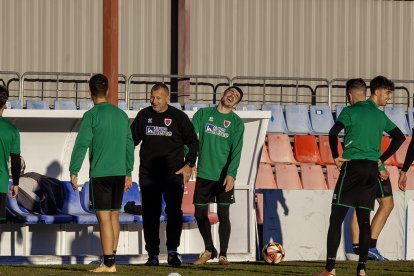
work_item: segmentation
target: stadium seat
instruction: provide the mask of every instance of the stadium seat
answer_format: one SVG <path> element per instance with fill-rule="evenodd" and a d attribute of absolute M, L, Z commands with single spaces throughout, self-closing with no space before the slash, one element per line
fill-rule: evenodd
<path fill-rule="evenodd" d="M 384 153 L 390 144 L 391 142 L 391 140 L 389 136 L 383 136 L 382 139 L 381 147 L 382 149 L 382 153 Z M 396 160 L 395 159 L 395 155 L 393 155 L 387 159 L 384 164 L 386 165 L 397 166 L 398 164 Z"/>
<path fill-rule="evenodd" d="M 389 173 L 389 177 L 391 182 L 392 188 L 392 190 L 399 190 L 398 184 L 399 176 L 399 171 L 397 167 L 396 166 L 392 166 L 386 165 L 386 168 Z"/>
<path fill-rule="evenodd" d="M 127 103 L 124 101 L 118 101 L 118 107 L 123 110 L 128 110 Z"/>
<path fill-rule="evenodd" d="M 398 167 L 402 167 L 402 166 L 404 162 L 407 151 L 412 138 L 413 137 L 406 137 L 406 139 L 400 147 L 396 152 L 394 155 L 395 156 L 395 160 L 397 164 Z"/>
<path fill-rule="evenodd" d="M 57 110 L 75 110 L 77 109 L 76 104 L 74 101 L 67 101 L 59 100 L 55 100 L 54 103 L 54 109 Z"/>
<path fill-rule="evenodd" d="M 132 107 L 133 110 L 138 110 L 138 111 L 142 109 L 150 106 L 152 104 L 145 102 L 133 102 Z"/>
<path fill-rule="evenodd" d="M 273 163 L 270 159 L 266 144 L 263 144 L 262 150 L 261 152 L 260 163 L 271 163 L 269 164 Z"/>
<path fill-rule="evenodd" d="M 271 117 L 269 121 L 267 132 L 270 133 L 284 133 L 288 134 L 289 132 L 286 123 L 285 117 L 283 113 L 283 106 L 279 105 L 269 105 L 266 104 L 262 105 L 262 110 L 265 111 L 271 111 Z"/>
<path fill-rule="evenodd" d="M 22 109 L 22 104 L 20 100 L 11 100 L 10 103 L 10 108 L 13 109 Z"/>
<path fill-rule="evenodd" d="M 193 197 L 196 183 L 194 182 L 196 181 L 188 181 L 184 186 L 184 190 L 181 209 L 182 209 L 183 215 L 183 223 L 190 223 L 195 221 L 194 212 L 195 212 L 195 208 L 193 202 Z M 213 213 L 214 212 L 209 212 L 208 216 L 210 223 L 214 223 L 218 222 L 218 219 L 217 214 Z"/>
<path fill-rule="evenodd" d="M 414 127 L 414 107 L 409 107 L 407 111 L 407 115 L 410 129 L 413 129 Z"/>
<path fill-rule="evenodd" d="M 197 111 L 198 109 L 208 107 L 208 104 L 202 103 L 185 103 L 184 107 L 184 111 L 185 110 Z"/>
<path fill-rule="evenodd" d="M 81 205 L 84 210 L 89 213 L 94 214 L 95 214 L 95 211 L 90 209 L 90 200 L 89 193 L 90 183 L 86 181 L 82 188 L 81 193 Z M 134 215 L 122 212 L 119 212 L 119 223 L 122 224 L 130 224 L 134 222 Z"/>
<path fill-rule="evenodd" d="M 340 172 L 336 166 L 337 165 L 327 165 L 326 168 L 326 175 L 328 187 L 328 189 L 332 190 L 334 189 L 339 176 Z"/>
<path fill-rule="evenodd" d="M 313 130 L 310 121 L 308 111 L 308 106 L 304 105 L 286 105 L 285 107 L 285 111 L 287 128 L 291 133 L 298 134 L 312 134 Z"/>
<path fill-rule="evenodd" d="M 411 130 L 408 124 L 405 112 L 401 106 L 394 107 L 390 107 L 386 106 L 384 109 L 384 113 L 388 116 L 389 119 L 395 123 L 402 132 L 406 135 L 411 135 Z"/>
<path fill-rule="evenodd" d="M 12 221 L 19 223 L 30 224 L 36 224 L 40 222 L 40 218 L 36 215 L 31 213 L 26 209 L 18 204 L 17 200 L 18 199 L 7 196 L 6 199 L 6 208 L 8 215 Z M 10 181 L 8 185 L 10 189 L 11 183 Z"/>
<path fill-rule="evenodd" d="M 27 109 L 36 109 L 47 110 L 49 109 L 49 105 L 47 101 L 36 101 L 28 100 L 27 99 L 26 104 Z"/>
<path fill-rule="evenodd" d="M 329 136 L 318 135 L 319 143 L 319 150 L 321 158 L 321 161 L 325 164 L 334 164 L 334 160 L 333 159 L 332 154 L 329 143 Z M 342 156 L 343 152 L 342 146 L 338 138 L 338 152 L 339 156 Z"/>
<path fill-rule="evenodd" d="M 322 164 L 322 163 L 315 136 L 313 135 L 294 135 L 294 154 L 296 161 L 300 162 L 301 163 L 307 163 Z"/>
<path fill-rule="evenodd" d="M 79 104 L 79 110 L 88 110 L 92 108 L 93 108 L 94 104 L 92 101 L 88 100 L 89 101 L 80 101 Z"/>
<path fill-rule="evenodd" d="M 269 154 L 270 160 L 274 163 L 291 163 L 296 164 L 297 162 L 294 157 L 293 155 L 289 137 L 287 134 L 270 134 L 269 132 L 268 137 L 268 144 Z"/>
<path fill-rule="evenodd" d="M 274 176 L 271 165 L 270 164 L 260 163 L 258 169 L 255 185 L 255 189 L 277 189 L 277 188 Z"/>
<path fill-rule="evenodd" d="M 257 109 L 256 105 L 252 104 L 239 104 L 236 106 L 236 110 L 243 111 L 253 111 L 257 110 Z"/>
<path fill-rule="evenodd" d="M 65 201 L 61 212 L 70 215 L 74 217 L 74 222 L 81 224 L 98 224 L 97 218 L 94 214 L 88 213 L 82 208 L 80 201 L 79 191 L 74 191 L 70 182 L 71 181 L 62 181 L 64 187 L 65 193 Z"/>
<path fill-rule="evenodd" d="M 313 129 L 316 134 L 328 134 L 331 128 L 334 124 L 332 113 L 330 106 L 310 106 L 310 114 L 311 124 Z"/>
<path fill-rule="evenodd" d="M 182 107 L 180 103 L 176 102 L 171 102 L 168 104 L 180 110 L 182 110 Z"/>
<path fill-rule="evenodd" d="M 275 176 L 276 184 L 278 189 L 291 189 L 295 190 L 302 189 L 302 185 L 299 176 L 298 171 L 296 165 L 290 164 L 275 164 Z"/>
<path fill-rule="evenodd" d="M 306 164 L 302 164 L 300 165 L 301 175 L 301 179 L 303 187 L 303 189 L 308 190 L 327 190 L 327 186 L 324 174 L 323 173 L 322 167 L 320 165 Z"/>
<path fill-rule="evenodd" d="M 132 182 L 131 188 L 128 191 L 124 192 L 122 203 L 121 212 L 125 212 L 124 208 L 127 203 L 131 201 L 135 203 L 135 205 L 141 205 L 141 195 L 138 184 L 136 182 Z M 142 215 L 133 215 L 134 217 L 134 221 L 138 223 L 139 224 L 143 224 Z M 160 220 L 161 222 L 164 221 L 164 215 Z"/>

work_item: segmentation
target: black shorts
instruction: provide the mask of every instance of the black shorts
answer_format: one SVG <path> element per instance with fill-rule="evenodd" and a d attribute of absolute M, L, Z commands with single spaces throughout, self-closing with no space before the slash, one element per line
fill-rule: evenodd
<path fill-rule="evenodd" d="M 332 203 L 338 205 L 354 208 L 360 208 L 372 210 L 374 209 L 375 200 L 377 191 L 378 181 L 378 167 L 377 162 L 368 160 L 351 160 L 343 164 L 336 184 L 333 196 Z"/>
<path fill-rule="evenodd" d="M 6 219 L 6 205 L 7 197 L 7 193 L 0 193 L 0 221 L 5 221 Z"/>
<path fill-rule="evenodd" d="M 198 205 L 204 205 L 212 203 L 223 204 L 231 204 L 235 202 L 234 195 L 234 188 L 227 192 L 225 192 L 225 188 L 223 185 L 224 180 L 214 181 L 201 178 L 197 177 L 193 200 L 193 204 Z"/>
<path fill-rule="evenodd" d="M 90 209 L 93 210 L 103 211 L 104 210 L 117 210 L 121 209 L 123 195 L 124 191 L 125 183 L 125 176 L 110 176 L 106 177 L 99 177 L 91 178 L 90 183 L 89 195 L 90 197 Z"/>
<path fill-rule="evenodd" d="M 392 187 L 391 182 L 389 176 L 388 179 L 384 181 L 382 181 L 379 179 L 378 178 L 377 185 L 378 183 L 376 198 L 384 198 L 392 196 Z"/>

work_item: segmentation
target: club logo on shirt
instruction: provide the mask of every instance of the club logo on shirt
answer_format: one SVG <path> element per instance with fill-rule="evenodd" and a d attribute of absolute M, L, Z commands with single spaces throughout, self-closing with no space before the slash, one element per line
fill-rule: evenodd
<path fill-rule="evenodd" d="M 166 118 L 165 117 L 164 122 L 166 126 L 170 126 L 171 122 L 172 124 L 172 119 Z"/>
<path fill-rule="evenodd" d="M 214 118 L 215 117 L 209 117 L 209 122 L 213 122 Z"/>
<path fill-rule="evenodd" d="M 148 118 L 147 124 L 148 123 L 152 123 L 152 118 Z"/>
<path fill-rule="evenodd" d="M 231 122 L 227 120 L 224 120 L 224 127 L 226 128 L 230 126 Z"/>
<path fill-rule="evenodd" d="M 219 136 L 224 138 L 228 138 L 229 137 L 229 133 L 226 133 L 226 129 L 221 127 L 218 127 L 212 124 L 206 124 L 205 127 L 205 132 L 211 134 Z"/>
<path fill-rule="evenodd" d="M 172 132 L 167 130 L 169 129 L 166 127 L 151 126 L 147 126 L 146 129 L 146 135 L 161 136 L 172 136 Z"/>

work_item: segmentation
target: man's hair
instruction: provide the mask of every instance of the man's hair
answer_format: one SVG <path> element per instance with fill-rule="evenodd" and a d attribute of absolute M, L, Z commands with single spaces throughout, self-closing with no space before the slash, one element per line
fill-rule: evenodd
<path fill-rule="evenodd" d="M 106 76 L 102 74 L 97 74 L 93 76 L 92 76 L 89 81 L 89 88 L 93 96 L 100 97 L 106 96 L 106 93 L 108 89 L 108 80 Z"/>
<path fill-rule="evenodd" d="M 7 88 L 7 87 L 0 85 L 0 109 L 3 108 L 7 101 L 9 96 L 9 92 Z"/>
<path fill-rule="evenodd" d="M 357 78 L 353 79 L 349 79 L 346 83 L 346 93 L 348 94 L 356 90 L 362 91 L 366 93 L 367 88 L 366 84 L 364 80 L 360 78 Z"/>
<path fill-rule="evenodd" d="M 224 94 L 231 89 L 235 89 L 238 93 L 239 91 L 240 97 L 238 103 L 240 103 L 243 97 L 243 91 L 241 90 L 242 89 L 236 86 L 231 86 L 227 88 L 224 92 Z"/>
<path fill-rule="evenodd" d="M 370 86 L 371 94 L 374 94 L 376 90 L 383 89 L 394 91 L 395 89 L 395 87 L 394 82 L 381 75 L 374 78 L 370 81 Z"/>
<path fill-rule="evenodd" d="M 156 83 L 151 89 L 151 93 L 160 89 L 164 89 L 167 93 L 167 95 L 170 95 L 170 92 L 168 86 L 163 83 Z"/>

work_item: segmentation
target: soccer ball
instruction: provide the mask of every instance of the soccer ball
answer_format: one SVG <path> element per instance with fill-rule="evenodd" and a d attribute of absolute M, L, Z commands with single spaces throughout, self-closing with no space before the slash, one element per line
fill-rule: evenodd
<path fill-rule="evenodd" d="M 276 242 L 272 242 L 265 245 L 262 250 L 262 256 L 266 263 L 273 264 L 277 264 L 281 262 L 284 258 L 285 254 L 285 250 L 283 249 L 282 245 Z"/>

